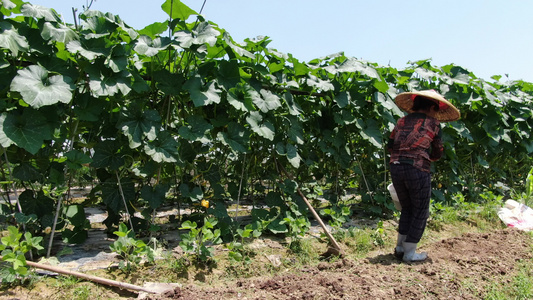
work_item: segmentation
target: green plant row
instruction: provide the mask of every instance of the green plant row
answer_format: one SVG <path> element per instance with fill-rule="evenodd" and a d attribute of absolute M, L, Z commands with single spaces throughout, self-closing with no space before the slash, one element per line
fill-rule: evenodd
<path fill-rule="evenodd" d="M 457 65 L 433 66 L 430 60 L 417 61 L 400 70 L 349 57 L 341 53 L 304 62 L 268 47 L 270 38 L 260 37 L 236 43 L 228 32 L 177 0 L 166 0 L 161 7 L 170 18 L 136 30 L 113 14 L 90 10 L 81 13 L 75 24 L 65 24 L 54 10 L 16 0 L 2 0 L 0 20 L 0 136 L 3 188 L 12 193 L 19 187 L 26 191 L 18 206 L 10 200 L 1 206 L 4 218 L 12 221 L 16 214 L 40 233 L 56 224 L 54 230 L 69 229 L 64 237 L 83 237 L 88 225 L 76 212 L 88 205 L 103 203 L 109 215 L 104 224 L 116 229 L 124 214 L 132 216 L 129 226 L 136 229 L 148 228 L 156 211 L 164 205 L 189 206 L 208 199 L 211 204 L 208 212 L 217 218 L 222 237 L 231 236 L 232 221 L 227 210 L 228 205 L 246 198 L 260 199 L 267 207 L 251 211 L 255 229 L 263 228 L 272 232 L 295 234 L 291 221 L 306 222 L 300 219 L 307 209 L 295 191 L 298 186 L 314 198 L 323 197 L 335 208 L 340 196 L 349 189 L 361 197 L 364 208 L 377 213 L 393 210 L 386 193 L 387 178 L 386 140 L 396 121 L 403 114 L 394 104 L 393 98 L 402 91 L 435 89 L 462 110 L 462 120 L 444 124 L 445 157 L 435 165 L 437 188 L 434 195 L 439 201 L 449 201 L 454 194 L 460 192 L 473 202 L 480 189 L 491 188 L 500 192 L 516 188 L 531 166 L 532 141 L 529 137 L 533 123 L 532 84 L 524 81 L 502 82 L 496 75 L 490 83 Z M 93 185 L 88 199 L 81 205 L 72 202 L 72 187 Z M 281 163 L 295 179 L 289 181 L 278 172 Z M 132 217 L 138 211 L 143 217 Z M 205 219 L 201 215 L 192 222 Z"/>

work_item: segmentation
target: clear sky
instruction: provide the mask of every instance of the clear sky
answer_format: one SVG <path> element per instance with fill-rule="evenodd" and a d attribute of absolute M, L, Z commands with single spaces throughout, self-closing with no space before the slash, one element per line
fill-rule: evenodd
<path fill-rule="evenodd" d="M 434 66 L 442 66 L 452 63 L 460 66 L 487 80 L 493 75 L 508 75 L 511 80 L 524 80 L 533 83 L 533 1 L 519 0 L 403 0 L 270 0 L 181 0 L 185 4 L 199 13 L 205 1 L 202 16 L 226 29 L 237 42 L 258 36 L 269 36 L 272 40 L 271 47 L 305 61 L 343 51 L 345 55 L 400 69 L 408 66 L 408 62 L 431 58 Z M 150 24 L 166 20 L 167 16 L 161 9 L 162 0 L 95 0 L 90 9 L 113 13 L 135 29 L 141 29 Z M 66 22 L 73 23 L 72 8 L 82 11 L 91 0 L 32 0 L 31 3 L 53 8 L 63 16 Z"/>

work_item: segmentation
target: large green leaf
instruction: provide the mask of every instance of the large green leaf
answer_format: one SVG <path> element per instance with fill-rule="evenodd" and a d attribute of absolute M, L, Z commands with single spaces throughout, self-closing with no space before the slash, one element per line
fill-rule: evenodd
<path fill-rule="evenodd" d="M 161 8 L 162 6 L 163 11 L 169 15 L 171 19 L 179 19 L 185 21 L 192 15 L 199 15 L 196 12 L 180 1 L 178 0 L 167 0 L 162 4 Z"/>
<path fill-rule="evenodd" d="M 371 119 L 366 120 L 366 121 L 361 119 L 357 119 L 356 123 L 357 127 L 361 130 L 360 133 L 363 138 L 369 141 L 376 147 L 381 148 L 383 139 L 383 134 L 380 129 L 378 124 L 375 120 Z"/>
<path fill-rule="evenodd" d="M 27 39 L 23 36 L 19 35 L 17 31 L 12 24 L 4 21 L 0 21 L 0 48 L 9 49 L 14 56 L 18 56 L 18 52 L 25 52 L 29 50 L 29 45 Z"/>
<path fill-rule="evenodd" d="M 44 18 L 46 21 L 51 22 L 61 22 L 61 18 L 60 17 L 55 10 L 45 7 L 38 5 L 34 5 L 30 3 L 28 3 L 23 5 L 21 11 L 24 16 L 29 17 L 33 17 L 39 19 Z"/>
<path fill-rule="evenodd" d="M 233 52 L 242 57 L 247 57 L 253 59 L 255 58 L 255 55 L 252 53 L 234 44 L 229 34 L 230 33 L 224 32 L 223 36 L 224 40 Z"/>
<path fill-rule="evenodd" d="M 175 139 L 169 132 L 165 131 L 161 131 L 157 136 L 155 140 L 149 142 L 144 146 L 144 150 L 147 155 L 151 156 L 154 161 L 159 162 L 169 162 L 171 163 L 179 161 L 179 154 L 178 150 L 179 144 Z"/>
<path fill-rule="evenodd" d="M 201 187 L 197 186 L 195 186 L 191 188 L 188 184 L 182 183 L 179 187 L 180 192 L 182 197 L 188 198 L 192 200 L 193 201 L 200 201 L 204 196 Z"/>
<path fill-rule="evenodd" d="M 125 161 L 123 156 L 120 152 L 120 147 L 117 141 L 108 140 L 98 143 L 94 148 L 94 154 L 92 158 L 93 160 L 91 166 L 95 168 L 108 168 L 111 170 L 117 170 L 124 165 Z"/>
<path fill-rule="evenodd" d="M 130 148 L 135 148 L 140 146 L 145 136 L 150 142 L 156 138 L 161 126 L 161 118 L 156 110 L 148 110 L 142 111 L 137 108 L 131 109 L 133 108 L 124 107 L 121 114 L 121 121 L 117 126 L 128 138 Z"/>
<path fill-rule="evenodd" d="M 84 21 L 81 23 L 84 34 L 85 39 L 98 39 L 109 35 L 115 32 L 119 26 L 115 20 L 115 16 L 111 13 L 104 13 L 99 11 L 93 10 L 89 10 L 85 12 L 80 16 Z"/>
<path fill-rule="evenodd" d="M 82 22 L 82 24 L 84 35 L 87 39 L 94 38 L 99 38 L 108 35 L 114 35 L 118 34 L 120 38 L 127 42 L 137 38 L 139 34 L 132 28 L 124 23 L 120 18 L 120 17 L 109 12 L 105 13 L 95 10 L 87 10 L 79 16 L 86 22 Z"/>
<path fill-rule="evenodd" d="M 302 124 L 297 117 L 293 116 L 289 116 L 289 120 L 290 124 L 288 127 L 288 131 L 287 133 L 290 139 L 298 144 L 304 144 L 305 140 L 303 131 Z"/>
<path fill-rule="evenodd" d="M 224 144 L 229 147 L 234 151 L 244 153 L 248 152 L 249 144 L 248 146 L 249 140 L 249 131 L 239 124 L 234 122 L 230 122 L 227 127 L 227 132 L 219 132 L 216 137 Z"/>
<path fill-rule="evenodd" d="M 144 35 L 149 37 L 152 39 L 156 39 L 157 36 L 164 32 L 168 29 L 168 22 L 155 22 L 138 31 L 139 35 Z"/>
<path fill-rule="evenodd" d="M 126 51 L 125 46 L 120 44 L 115 46 L 112 50 L 111 55 L 106 58 L 105 64 L 110 67 L 113 72 L 117 73 L 126 70 L 126 69 L 128 65 L 128 57 Z"/>
<path fill-rule="evenodd" d="M 45 193 L 41 191 L 37 192 L 29 189 L 27 189 L 19 195 L 19 199 L 22 210 L 24 214 L 28 216 L 34 213 L 37 217 L 41 217 L 45 215 L 49 212 L 53 210 L 54 206 L 54 200 L 43 194 Z"/>
<path fill-rule="evenodd" d="M 257 111 L 253 111 L 249 113 L 251 114 L 246 118 L 246 120 L 251 127 L 252 131 L 256 132 L 258 135 L 272 141 L 274 139 L 275 131 L 274 127 L 271 123 L 267 121 L 263 122 L 263 118 L 261 114 Z"/>
<path fill-rule="evenodd" d="M 170 44 L 170 39 L 162 37 L 158 37 L 154 39 L 144 35 L 139 37 L 135 44 L 134 50 L 138 53 L 150 57 L 157 55 L 161 51 L 165 50 Z"/>
<path fill-rule="evenodd" d="M 164 201 L 166 198 L 166 194 L 169 190 L 170 186 L 166 184 L 159 184 L 154 187 L 148 186 L 149 185 L 144 186 L 141 190 L 141 198 L 142 198 L 147 201 L 149 205 L 152 209 L 156 209 L 161 206 L 161 205 Z"/>
<path fill-rule="evenodd" d="M 258 92 L 249 85 L 244 83 L 240 83 L 233 88 L 229 89 L 227 96 L 227 99 L 230 104 L 237 109 L 242 111 L 247 112 L 254 109 L 253 104 L 255 99 L 259 99 L 257 101 L 262 101 L 262 100 Z"/>
<path fill-rule="evenodd" d="M 72 99 L 72 92 L 75 87 L 70 77 L 59 75 L 54 75 L 50 76 L 49 72 L 43 67 L 36 65 L 32 65 L 24 69 L 18 71 L 16 76 L 11 83 L 11 89 L 20 92 L 24 101 L 34 108 L 38 108 L 49 105 L 53 105 L 59 102 L 64 103 L 69 103 Z"/>
<path fill-rule="evenodd" d="M 207 44 L 211 46 L 214 46 L 217 40 L 217 36 L 221 33 L 215 29 L 207 22 L 200 22 L 197 26 L 192 32 L 183 31 L 179 31 L 174 34 L 174 37 L 179 44 L 180 47 L 187 49 L 194 45 L 200 45 Z"/>
<path fill-rule="evenodd" d="M 287 144 L 280 142 L 279 141 L 276 145 L 275 149 L 277 153 L 277 154 L 281 155 L 286 156 L 289 162 L 293 167 L 297 168 L 299 167 L 301 162 L 301 158 L 296 147 L 288 142 Z"/>
<path fill-rule="evenodd" d="M 92 159 L 87 155 L 81 151 L 76 149 L 74 149 L 64 154 L 68 158 L 67 162 L 68 166 L 73 169 L 80 169 L 84 164 L 88 164 L 92 162 Z"/>
<path fill-rule="evenodd" d="M 203 143 L 207 143 L 211 141 L 211 137 L 209 135 L 209 131 L 213 129 L 213 126 L 200 116 L 196 115 L 190 115 L 186 120 L 186 125 L 179 128 L 178 133 L 184 138 L 191 141 L 199 141 Z"/>
<path fill-rule="evenodd" d="M 79 54 L 89 60 L 93 60 L 98 57 L 102 56 L 106 57 L 110 55 L 112 49 L 110 48 L 105 39 L 101 38 L 99 39 L 81 40 L 76 40 L 72 41 L 67 44 L 67 50 L 74 54 L 80 53 Z"/>
<path fill-rule="evenodd" d="M 83 226 L 87 219 L 85 213 L 84 208 L 83 206 L 78 204 L 78 205 L 74 204 L 76 205 L 70 205 L 63 207 L 63 213 L 68 220 L 70 221 L 72 225 L 77 226 Z"/>
<path fill-rule="evenodd" d="M 130 178 L 122 178 L 120 184 L 121 182 L 121 188 L 120 190 L 117 179 L 113 177 L 101 183 L 102 201 L 116 214 L 125 209 L 124 204 L 122 197 L 121 190 L 124 196 L 125 200 L 128 202 L 132 201 L 136 196 L 135 188 L 134 184 Z"/>
<path fill-rule="evenodd" d="M 21 181 L 32 182 L 40 180 L 42 178 L 41 174 L 37 168 L 31 164 L 26 162 L 24 162 L 14 168 L 13 169 L 13 176 Z"/>
<path fill-rule="evenodd" d="M 131 90 L 131 84 L 130 73 L 126 71 L 122 71 L 117 73 L 109 72 L 105 72 L 105 69 L 100 69 L 95 66 L 92 66 L 86 69 L 89 76 L 90 80 L 89 84 L 91 92 L 94 97 L 108 96 L 114 96 L 120 92 L 123 95 L 127 95 Z"/>
<path fill-rule="evenodd" d="M 214 81 L 208 83 L 204 86 L 202 82 L 202 79 L 198 74 L 190 79 L 185 83 L 183 87 L 188 90 L 195 106 L 197 107 L 209 105 L 215 103 L 220 103 L 221 98 L 220 96 L 221 90 L 217 88 Z"/>
<path fill-rule="evenodd" d="M 50 40 L 62 43 L 67 44 L 71 41 L 79 39 L 78 35 L 75 31 L 68 27 L 60 23 L 54 24 L 54 25 L 47 21 L 43 26 L 42 30 L 41 35 L 44 40 Z"/>
<path fill-rule="evenodd" d="M 38 111 L 31 109 L 26 109 L 21 113 L 16 111 L 0 114 L 0 144 L 4 147 L 8 147 L 13 144 L 33 154 L 35 154 L 42 147 L 44 140 L 48 140 L 52 138 L 53 129 L 52 129 L 44 116 Z"/>
<path fill-rule="evenodd" d="M 23 2 L 22 0 L 2 0 L 1 2 L 0 9 L 0 13 L 4 15 L 5 16 L 9 16 L 13 13 L 17 14 L 20 13 L 20 7 L 22 6 Z"/>
<path fill-rule="evenodd" d="M 184 80 L 183 75 L 179 73 L 178 74 L 172 73 L 167 70 L 161 70 L 154 73 L 154 79 L 157 83 L 157 87 L 166 94 L 171 95 L 179 95 L 183 91 L 182 87 Z"/>
<path fill-rule="evenodd" d="M 254 97 L 252 98 L 253 102 L 258 109 L 262 111 L 260 112 L 266 113 L 269 111 L 275 110 L 281 107 L 281 102 L 279 96 L 267 90 L 263 89 L 260 92 L 261 97 Z"/>

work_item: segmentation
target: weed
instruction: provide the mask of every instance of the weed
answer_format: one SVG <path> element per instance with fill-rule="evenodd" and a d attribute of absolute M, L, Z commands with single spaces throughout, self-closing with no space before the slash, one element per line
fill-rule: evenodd
<path fill-rule="evenodd" d="M 375 230 L 371 233 L 371 236 L 373 240 L 373 244 L 377 246 L 381 247 L 385 245 L 385 240 L 386 234 L 384 230 L 383 222 L 381 219 L 377 224 L 377 226 Z"/>

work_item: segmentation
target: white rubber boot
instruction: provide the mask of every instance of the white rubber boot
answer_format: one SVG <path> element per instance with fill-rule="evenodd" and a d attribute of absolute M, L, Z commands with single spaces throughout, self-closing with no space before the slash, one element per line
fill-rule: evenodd
<path fill-rule="evenodd" d="M 403 242 L 406 240 L 407 236 L 408 235 L 403 235 L 398 233 L 397 242 L 397 244 L 394 251 L 394 255 L 399 259 L 402 259 L 404 254 Z"/>
<path fill-rule="evenodd" d="M 416 253 L 417 243 L 409 243 L 404 241 L 403 244 L 404 253 L 403 257 L 403 261 L 406 262 L 424 261 L 428 256 L 426 252 Z"/>

